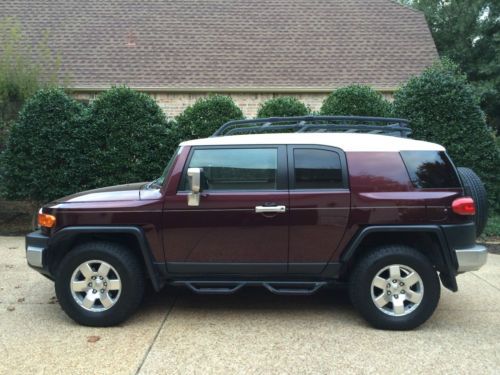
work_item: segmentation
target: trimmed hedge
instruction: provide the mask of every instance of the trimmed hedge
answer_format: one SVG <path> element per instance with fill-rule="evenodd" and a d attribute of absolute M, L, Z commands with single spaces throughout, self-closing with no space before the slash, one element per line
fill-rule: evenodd
<path fill-rule="evenodd" d="M 241 110 L 229 96 L 216 95 L 212 95 L 206 98 L 200 98 L 192 105 L 186 108 L 176 119 L 176 130 L 181 140 L 197 138 L 203 138 L 211 136 L 220 126 L 229 121 L 243 119 L 243 114 Z"/>
<path fill-rule="evenodd" d="M 146 94 L 124 87 L 115 87 L 99 95 L 91 105 L 89 118 L 92 143 L 93 186 L 103 186 L 150 180 L 160 175 L 168 160 L 170 148 L 166 117 L 164 113 L 152 97 Z"/>
<path fill-rule="evenodd" d="M 61 90 L 57 89 L 45 89 L 39 91 L 26 101 L 20 112 L 17 120 L 12 127 L 6 149 L 1 158 L 2 171 L 1 178 L 2 193 L 9 199 L 28 200 L 35 204 L 52 200 L 80 190 L 88 184 L 86 167 L 90 164 L 82 152 L 87 145 L 84 108 Z"/>
<path fill-rule="evenodd" d="M 473 89 L 467 82 L 466 77 L 458 71 L 457 66 L 448 61 L 443 61 L 425 70 L 420 76 L 412 78 L 400 89 L 395 93 L 394 108 L 396 115 L 410 120 L 413 138 L 439 143 L 445 147 L 456 165 L 472 168 L 485 182 L 488 192 L 490 204 L 496 209 L 500 209 L 500 180 L 499 176 L 500 154 L 491 131 L 487 128 L 484 117 Z"/>
<path fill-rule="evenodd" d="M 310 109 L 306 105 L 296 98 L 288 96 L 282 96 L 284 97 L 279 97 L 268 100 L 261 104 L 257 114 L 258 118 L 276 117 L 301 116 L 310 114 Z"/>
<path fill-rule="evenodd" d="M 391 104 L 378 92 L 367 86 L 359 85 L 350 85 L 334 91 L 325 99 L 320 110 L 320 115 L 342 115 L 369 116 L 386 117 L 391 116 Z"/>

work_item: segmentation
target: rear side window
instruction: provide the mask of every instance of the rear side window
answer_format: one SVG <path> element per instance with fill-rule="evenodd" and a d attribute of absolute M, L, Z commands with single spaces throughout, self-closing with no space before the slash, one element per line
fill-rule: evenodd
<path fill-rule="evenodd" d="M 403 151 L 400 153 L 405 164 L 411 180 L 415 187 L 420 188 L 457 188 L 461 187 L 459 179 L 453 166 L 445 152 L 431 151 Z"/>
<path fill-rule="evenodd" d="M 225 148 L 221 149 L 196 149 L 193 153 L 188 167 L 194 167 L 203 168 L 202 183 L 203 188 L 209 190 L 275 190 L 277 187 L 277 158 L 278 152 L 277 148 L 242 148 L 236 149 Z M 184 191 L 189 188 L 187 179 L 184 180 Z"/>
<path fill-rule="evenodd" d="M 342 167 L 339 155 L 335 152 L 326 150 L 303 148 L 295 148 L 293 152 L 294 158 L 294 170 L 295 178 L 294 185 L 295 189 L 324 189 L 343 188 L 342 171 Z"/>

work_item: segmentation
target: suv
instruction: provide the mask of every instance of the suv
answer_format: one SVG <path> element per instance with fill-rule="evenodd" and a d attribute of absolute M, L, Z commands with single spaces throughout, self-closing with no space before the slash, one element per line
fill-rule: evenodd
<path fill-rule="evenodd" d="M 109 187 L 83 192 L 53 201 L 42 208 L 38 217 L 40 229 L 26 236 L 27 263 L 41 273 L 54 280 L 57 297 L 64 311 L 78 323 L 91 326 L 110 326 L 122 322 L 140 305 L 147 282 L 157 291 L 167 284 L 185 286 L 197 293 L 232 293 L 244 286 L 259 285 L 276 294 L 310 294 L 327 285 L 347 283 L 353 305 L 370 324 L 381 329 L 411 329 L 425 322 L 436 308 L 440 295 L 440 281 L 448 290 L 457 291 L 456 274 L 479 269 L 487 260 L 487 248 L 476 244 L 476 225 L 484 226 L 486 202 L 484 188 L 477 176 L 468 169 L 458 172 L 441 145 L 406 138 L 410 130 L 405 119 L 323 116 L 233 121 L 224 125 L 211 137 L 181 143 L 161 177 L 153 181 Z"/>

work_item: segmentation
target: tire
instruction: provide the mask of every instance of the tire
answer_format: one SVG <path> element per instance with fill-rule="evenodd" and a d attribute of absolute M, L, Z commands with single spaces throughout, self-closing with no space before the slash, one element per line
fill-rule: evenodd
<path fill-rule="evenodd" d="M 472 216 L 476 227 L 476 237 L 480 236 L 486 226 L 488 218 L 488 206 L 487 193 L 483 183 L 477 174 L 471 169 L 463 167 L 458 167 L 457 169 L 464 187 L 465 194 L 473 198 L 476 205 L 476 215 Z"/>
<path fill-rule="evenodd" d="M 375 328 L 390 330 L 408 330 L 416 328 L 425 322 L 433 313 L 437 306 L 440 296 L 440 282 L 437 274 L 428 258 L 416 249 L 402 245 L 391 245 L 376 248 L 358 261 L 351 275 L 349 292 L 352 303 L 359 313 Z M 396 270 L 395 265 L 400 265 L 400 277 L 393 283 L 392 265 Z M 419 283 L 411 284 L 416 279 L 414 274 L 411 278 L 404 278 L 410 274 L 406 271 L 414 271 L 420 279 Z M 374 280 L 377 275 L 383 275 L 380 280 Z M 414 303 L 410 300 L 410 296 L 414 302 L 420 297 L 420 302 Z M 381 305 L 386 304 L 380 307 L 376 305 L 376 299 Z M 385 300 L 394 301 L 396 305 Z M 382 282 L 381 288 L 376 287 Z M 385 280 L 386 275 L 390 280 Z M 376 283 L 375 287 L 372 283 Z"/>
<path fill-rule="evenodd" d="M 118 244 L 110 242 L 89 242 L 77 246 L 66 255 L 59 266 L 55 282 L 56 294 L 62 308 L 70 318 L 82 325 L 100 327 L 116 325 L 126 320 L 140 305 L 144 292 L 145 279 L 142 264 L 135 254 L 127 248 Z"/>

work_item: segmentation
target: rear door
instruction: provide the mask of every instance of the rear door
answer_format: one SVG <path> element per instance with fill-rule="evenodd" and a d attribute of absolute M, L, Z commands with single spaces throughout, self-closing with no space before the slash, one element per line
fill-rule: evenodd
<path fill-rule="evenodd" d="M 266 146 L 196 146 L 191 149 L 176 193 L 166 198 L 164 217 L 165 222 L 164 243 L 168 271 L 173 273 L 194 274 L 202 273 L 223 274 L 282 274 L 287 272 L 288 244 L 288 209 L 289 205 L 286 154 L 286 146 L 264 145 Z M 199 206 L 187 206 L 188 187 L 187 168 L 203 168 L 202 189 Z"/>
<path fill-rule="evenodd" d="M 335 148 L 311 145 L 288 146 L 290 201 L 289 273 L 319 273 L 323 270 L 341 241 L 348 221 L 350 206 L 350 192 L 348 188 L 348 182 L 346 161 L 344 153 L 340 150 Z"/>

